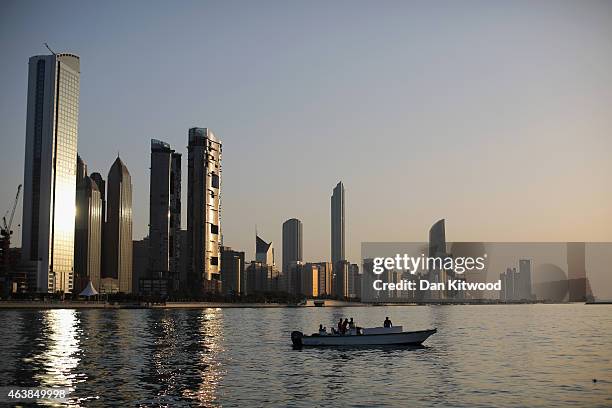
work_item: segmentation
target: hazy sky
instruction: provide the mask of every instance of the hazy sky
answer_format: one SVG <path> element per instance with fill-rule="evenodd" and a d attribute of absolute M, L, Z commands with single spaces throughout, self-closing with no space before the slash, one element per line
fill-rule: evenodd
<path fill-rule="evenodd" d="M 223 140 L 222 221 L 224 243 L 253 255 L 255 224 L 263 237 L 274 241 L 280 265 L 281 222 L 295 216 L 304 222 L 304 256 L 310 261 L 330 258 L 330 194 L 339 179 L 347 186 L 347 256 L 356 263 L 362 241 L 423 241 L 432 222 L 446 217 L 449 241 L 612 241 L 612 2 L 580 1 L 495 2 L 321 1 L 168 2 L 5 1 L 0 2 L 0 211 L 8 209 L 23 175 L 28 57 L 47 53 L 42 42 L 47 42 L 57 51 L 73 52 L 81 56 L 79 151 L 92 172 L 107 173 L 118 152 L 130 170 L 134 187 L 134 239 L 147 235 L 150 138 L 162 139 L 184 154 L 183 190 L 186 196 L 187 130 L 191 126 L 209 127 Z M 15 219 L 21 221 L 21 203 Z"/>

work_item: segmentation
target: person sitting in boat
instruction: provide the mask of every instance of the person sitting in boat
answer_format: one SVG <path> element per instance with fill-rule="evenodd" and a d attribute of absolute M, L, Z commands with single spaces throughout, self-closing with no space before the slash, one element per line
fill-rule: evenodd
<path fill-rule="evenodd" d="M 349 323 L 348 322 L 349 328 L 350 329 L 354 329 L 355 327 L 354 319 L 351 316 Z"/>
<path fill-rule="evenodd" d="M 390 317 L 386 317 L 385 321 L 384 322 L 384 327 L 387 328 L 391 328 L 393 325 L 390 319 L 388 318 Z"/>
<path fill-rule="evenodd" d="M 319 329 L 319 335 L 327 335 L 326 328 L 325 326 L 324 328 L 322 324 L 320 324 Z"/>
<path fill-rule="evenodd" d="M 342 324 L 342 334 L 346 334 L 347 332 L 348 324 L 348 320 L 349 319 L 345 318 Z"/>

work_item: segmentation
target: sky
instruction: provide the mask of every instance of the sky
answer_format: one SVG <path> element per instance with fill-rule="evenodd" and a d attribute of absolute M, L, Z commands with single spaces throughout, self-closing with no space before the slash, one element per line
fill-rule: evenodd
<path fill-rule="evenodd" d="M 448 241 L 612 241 L 612 2 L 596 1 L 422 1 L 222 1 L 128 1 L 1 1 L 0 6 L 0 213 L 10 208 L 18 184 L 23 182 L 28 57 L 46 53 L 45 41 L 57 52 L 73 52 L 81 57 L 81 84 L 78 150 L 91 171 L 106 175 L 118 153 L 129 169 L 133 182 L 134 240 L 147 236 L 150 151 L 150 138 L 162 139 L 183 155 L 183 225 L 186 229 L 187 128 L 210 127 L 223 142 L 222 175 L 222 228 L 224 244 L 247 252 L 247 259 L 253 259 L 255 227 L 264 239 L 273 241 L 280 265 L 282 223 L 293 216 L 303 221 L 305 260 L 318 261 L 330 259 L 330 195 L 340 179 L 346 187 L 347 258 L 358 263 L 362 241 L 425 241 L 431 224 L 445 217 Z M 21 202 L 14 223 L 21 222 Z"/>

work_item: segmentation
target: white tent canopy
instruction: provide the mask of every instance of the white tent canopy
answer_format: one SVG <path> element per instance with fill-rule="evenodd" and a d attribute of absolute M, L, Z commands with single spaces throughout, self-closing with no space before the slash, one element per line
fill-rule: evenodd
<path fill-rule="evenodd" d="M 93 296 L 98 294 L 91 281 L 90 280 L 88 284 L 86 287 L 79 295 L 80 296 L 84 296 L 88 297 Z"/>

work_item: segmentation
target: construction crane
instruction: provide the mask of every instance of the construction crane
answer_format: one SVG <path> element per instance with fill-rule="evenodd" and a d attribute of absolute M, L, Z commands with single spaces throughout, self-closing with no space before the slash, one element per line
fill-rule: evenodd
<path fill-rule="evenodd" d="M 11 210 L 8 210 L 5 215 L 2 219 L 3 224 L 0 233 L 1 237 L 6 240 L 10 242 L 10 237 L 13 232 L 11 229 L 12 224 L 15 212 L 18 202 L 22 187 L 21 183 L 18 187 L 14 202 Z M 7 224 L 7 220 L 6 218 L 9 213 L 10 212 L 10 216 Z"/>

